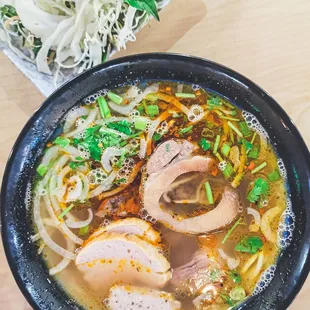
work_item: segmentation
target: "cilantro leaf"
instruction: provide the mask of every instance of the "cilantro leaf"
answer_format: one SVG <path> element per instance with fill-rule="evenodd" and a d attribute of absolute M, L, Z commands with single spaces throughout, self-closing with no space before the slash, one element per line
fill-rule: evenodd
<path fill-rule="evenodd" d="M 124 2 L 126 2 L 131 6 L 139 10 L 144 11 L 145 11 L 151 15 L 157 20 L 160 21 L 160 20 L 157 9 L 156 2 L 155 0 L 127 0 Z"/>
<path fill-rule="evenodd" d="M 111 129 L 113 129 L 126 134 L 127 135 L 131 135 L 132 133 L 131 127 L 130 129 L 131 124 L 125 120 L 118 122 L 112 122 L 107 124 L 107 127 Z"/>
<path fill-rule="evenodd" d="M 247 198 L 250 202 L 254 203 L 258 201 L 261 195 L 268 195 L 269 191 L 269 186 L 268 182 L 262 179 L 263 178 L 259 178 L 255 180 L 253 188 L 250 191 Z"/>
<path fill-rule="evenodd" d="M 229 306 L 233 307 L 235 305 L 231 298 L 227 295 L 226 295 L 219 293 L 218 294 Z"/>
<path fill-rule="evenodd" d="M 233 271 L 228 272 L 228 276 L 232 279 L 234 283 L 239 284 L 241 283 L 242 279 L 240 274 L 233 270 Z"/>
<path fill-rule="evenodd" d="M 0 8 L 0 17 L 2 18 L 4 16 L 9 17 L 9 18 L 14 16 L 18 16 L 17 15 L 16 9 L 13 6 L 9 5 L 5 5 L 1 7 Z"/>
<path fill-rule="evenodd" d="M 246 237 L 241 240 L 235 247 L 235 251 L 246 253 L 255 254 L 262 248 L 263 244 L 262 240 L 257 236 L 252 236 L 250 237 Z"/>
<path fill-rule="evenodd" d="M 211 144 L 204 138 L 202 138 L 198 143 L 201 148 L 205 151 L 209 150 L 211 148 Z"/>
<path fill-rule="evenodd" d="M 252 135 L 252 131 L 251 130 L 248 126 L 246 122 L 240 122 L 239 124 L 240 130 L 242 133 L 244 137 L 248 137 Z"/>
<path fill-rule="evenodd" d="M 159 141 L 160 140 L 162 136 L 158 133 L 155 132 L 153 136 L 153 140 L 155 141 Z"/>

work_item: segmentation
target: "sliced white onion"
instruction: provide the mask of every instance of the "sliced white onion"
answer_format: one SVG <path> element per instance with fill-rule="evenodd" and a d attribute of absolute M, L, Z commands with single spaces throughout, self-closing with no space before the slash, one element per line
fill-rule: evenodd
<path fill-rule="evenodd" d="M 64 198 L 63 197 L 66 191 L 66 186 L 62 184 L 64 183 L 63 180 L 66 175 L 72 171 L 72 169 L 68 166 L 66 166 L 66 167 L 62 169 L 58 175 L 57 180 L 57 194 L 56 192 L 57 197 L 60 202 L 65 202 Z"/>
<path fill-rule="evenodd" d="M 109 173 L 111 172 L 113 168 L 112 167 L 110 161 L 111 158 L 115 156 L 121 156 L 123 152 L 122 150 L 115 147 L 109 147 L 103 151 L 101 159 L 101 163 L 104 170 Z"/>
<path fill-rule="evenodd" d="M 91 198 L 99 195 L 103 192 L 109 190 L 112 186 L 115 179 L 117 175 L 117 173 L 116 171 L 112 171 L 110 175 L 104 180 L 102 184 L 101 184 L 97 187 L 94 190 L 90 191 L 89 196 Z"/>
<path fill-rule="evenodd" d="M 69 154 L 75 158 L 76 157 L 81 156 L 81 152 L 75 147 L 71 145 L 68 145 L 68 146 L 62 149 L 64 151 Z"/>
<path fill-rule="evenodd" d="M 221 257 L 226 261 L 228 266 L 230 270 L 232 270 L 238 267 L 240 263 L 240 260 L 235 258 L 233 258 L 227 255 L 222 248 L 219 248 L 218 251 Z"/>
<path fill-rule="evenodd" d="M 266 211 L 263 215 L 261 221 L 261 230 L 267 240 L 272 243 L 276 243 L 277 241 L 277 232 L 271 227 L 272 223 L 274 223 L 281 214 L 283 211 L 281 208 L 276 206 Z"/>
<path fill-rule="evenodd" d="M 41 161 L 41 164 L 45 166 L 48 166 L 52 160 L 54 160 L 58 155 L 58 151 L 59 153 L 60 147 L 56 145 L 49 148 L 48 149 L 44 155 Z"/>
<path fill-rule="evenodd" d="M 74 109 L 69 112 L 66 117 L 65 123 L 63 127 L 63 131 L 65 134 L 69 132 L 71 128 L 75 125 L 77 118 L 81 117 L 82 116 L 86 116 L 88 115 L 90 110 L 86 108 L 82 107 L 80 107 L 75 109 Z"/>
<path fill-rule="evenodd" d="M 84 201 L 88 198 L 89 186 L 89 181 L 88 179 L 83 173 L 79 172 L 77 173 L 78 175 L 81 179 L 83 183 L 83 188 L 80 195 L 79 199 L 80 201 Z"/>
<path fill-rule="evenodd" d="M 241 271 L 241 273 L 244 273 L 248 271 L 248 270 L 254 263 L 256 261 L 258 257 L 258 253 L 255 254 L 248 259 L 248 260 L 243 267 Z"/>
<path fill-rule="evenodd" d="M 142 93 L 137 95 L 129 104 L 125 105 L 119 105 L 113 102 L 110 102 L 108 103 L 110 108 L 114 111 L 123 115 L 127 115 L 149 94 L 158 92 L 159 88 L 159 84 L 153 84 L 146 88 Z"/>
<path fill-rule="evenodd" d="M 249 275 L 251 279 L 255 279 L 257 277 L 261 270 L 263 266 L 264 259 L 264 255 L 261 251 L 258 256 L 256 265 L 254 269 L 249 271 Z"/>
<path fill-rule="evenodd" d="M 69 217 L 66 221 L 67 226 L 72 229 L 78 229 L 87 226 L 92 222 L 93 218 L 93 212 L 89 207 L 88 212 L 88 218 L 85 220 L 80 220 L 76 218 L 71 214 L 70 215 L 70 219 Z"/>
<path fill-rule="evenodd" d="M 36 193 L 34 200 L 34 205 L 33 209 L 34 215 L 34 220 L 39 232 L 39 234 L 45 244 L 52 250 L 59 255 L 66 258 L 71 260 L 75 260 L 75 254 L 61 247 L 52 240 L 48 234 L 44 226 L 40 213 L 40 196 Z"/>
<path fill-rule="evenodd" d="M 249 230 L 252 232 L 258 232 L 260 227 L 261 217 L 258 211 L 252 208 L 248 207 L 247 210 L 247 214 L 252 215 L 254 219 L 254 224 L 250 224 L 249 226 Z"/>
<path fill-rule="evenodd" d="M 72 191 L 68 191 L 68 193 L 67 197 L 66 202 L 70 202 L 78 200 L 80 197 L 83 189 L 83 185 L 81 180 L 78 176 L 74 175 L 75 176 L 71 176 L 68 180 L 67 183 L 69 183 L 69 185 L 73 183 L 75 183 L 75 186 L 74 186 Z"/>
<path fill-rule="evenodd" d="M 140 146 L 139 153 L 138 155 L 140 159 L 144 159 L 146 154 L 147 145 L 146 141 L 144 137 L 141 137 L 140 140 Z"/>
<path fill-rule="evenodd" d="M 98 110 L 96 109 L 95 109 L 91 111 L 90 112 L 87 118 L 79 127 L 72 131 L 64 135 L 67 137 L 72 137 L 79 133 L 83 131 L 87 128 L 95 121 L 97 114 Z"/>

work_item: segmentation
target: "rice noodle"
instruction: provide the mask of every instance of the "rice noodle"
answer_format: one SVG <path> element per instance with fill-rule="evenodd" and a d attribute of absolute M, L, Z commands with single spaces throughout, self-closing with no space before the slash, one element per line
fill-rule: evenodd
<path fill-rule="evenodd" d="M 92 222 L 93 218 L 93 212 L 89 207 L 88 212 L 88 218 L 85 220 L 80 220 L 76 218 L 71 214 L 70 215 L 70 219 L 69 217 L 66 221 L 66 223 L 68 227 L 74 229 L 78 229 L 87 226 Z M 69 214 L 68 212 L 67 216 Z"/>
<path fill-rule="evenodd" d="M 38 232 L 44 243 L 52 250 L 59 255 L 66 258 L 71 260 L 75 260 L 75 254 L 61 247 L 52 240 L 48 234 L 44 226 L 40 213 L 40 195 L 36 194 L 34 198 L 33 205 L 35 206 L 33 207 L 34 219 L 35 223 L 38 229 Z"/>

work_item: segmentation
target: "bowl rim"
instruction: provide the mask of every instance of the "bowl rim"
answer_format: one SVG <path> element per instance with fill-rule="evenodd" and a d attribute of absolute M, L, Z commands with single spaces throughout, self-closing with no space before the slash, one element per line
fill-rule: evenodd
<path fill-rule="evenodd" d="M 46 105 L 52 104 L 54 98 L 58 97 L 60 93 L 64 91 L 72 85 L 99 71 L 115 66 L 123 64 L 151 59 L 162 60 L 178 60 L 190 62 L 194 62 L 199 65 L 213 67 L 222 73 L 225 72 L 230 78 L 233 77 L 244 84 L 255 88 L 260 92 L 277 108 L 277 112 L 282 119 L 294 129 L 294 136 L 298 141 L 299 146 L 301 147 L 298 151 L 303 155 L 308 166 L 308 171 L 310 166 L 310 152 L 297 127 L 282 107 L 271 95 L 250 79 L 230 68 L 226 66 L 205 58 L 188 55 L 180 53 L 156 53 L 143 53 L 125 56 L 113 59 L 98 65 L 84 72 L 77 75 L 62 85 L 43 101 L 40 105 L 30 117 L 19 134 L 9 154 L 3 175 L 0 196 L 0 221 L 2 242 L 7 261 L 14 279 L 23 295 L 31 306 L 35 309 L 40 309 L 34 297 L 26 287 L 14 261 L 11 251 L 11 246 L 9 243 L 9 230 L 5 218 L 4 211 L 3 213 L 6 198 L 5 191 L 8 185 L 8 179 L 14 160 L 16 154 L 20 144 L 23 139 L 26 132 L 30 129 L 32 124 L 38 117 Z M 285 304 L 287 308 L 298 294 L 307 278 L 310 268 L 310 209 L 306 215 L 308 224 L 305 229 L 304 235 L 306 239 L 303 248 L 303 252 L 306 256 L 299 276 L 293 290 L 290 295 L 285 297 Z M 309 181 L 309 190 L 310 188 L 310 179 Z M 308 248 L 304 247 L 308 244 Z"/>

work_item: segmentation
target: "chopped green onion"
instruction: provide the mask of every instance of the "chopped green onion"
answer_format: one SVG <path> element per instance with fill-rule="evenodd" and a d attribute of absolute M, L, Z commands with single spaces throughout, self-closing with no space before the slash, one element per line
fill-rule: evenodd
<path fill-rule="evenodd" d="M 235 142 L 233 130 L 230 128 L 230 139 L 233 144 Z"/>
<path fill-rule="evenodd" d="M 246 293 L 244 289 L 240 286 L 238 287 L 236 287 L 231 290 L 229 295 L 231 299 L 236 300 L 234 301 L 239 301 L 243 300 L 246 296 Z"/>
<path fill-rule="evenodd" d="M 231 298 L 229 296 L 219 293 L 218 294 L 229 306 L 233 307 L 235 305 Z"/>
<path fill-rule="evenodd" d="M 229 120 L 228 122 L 228 126 L 233 130 L 234 130 L 239 137 L 243 137 L 243 135 L 239 130 L 239 129 L 234 126 Z"/>
<path fill-rule="evenodd" d="M 227 157 L 229 154 L 231 147 L 226 143 L 224 143 L 221 148 L 221 152 L 223 155 L 223 156 Z"/>
<path fill-rule="evenodd" d="M 192 132 L 193 126 L 194 125 L 190 125 L 190 126 L 183 128 L 179 130 L 179 134 L 184 135 L 182 134 L 191 133 Z"/>
<path fill-rule="evenodd" d="M 110 91 L 107 94 L 108 98 L 115 103 L 119 105 L 122 104 L 123 100 L 123 98 L 116 94 Z"/>
<path fill-rule="evenodd" d="M 215 106 L 221 106 L 222 104 L 222 103 L 219 97 L 216 97 L 212 98 L 208 100 L 207 99 L 207 104 L 211 106 L 213 108 Z"/>
<path fill-rule="evenodd" d="M 71 204 L 71 205 L 62 211 L 62 212 L 58 217 L 58 219 L 60 219 L 64 217 L 67 213 L 71 211 L 71 210 L 74 206 L 74 204 Z"/>
<path fill-rule="evenodd" d="M 179 98 L 196 98 L 195 94 L 185 93 L 175 93 L 175 96 Z"/>
<path fill-rule="evenodd" d="M 221 163 L 223 160 L 223 159 L 219 153 L 217 152 L 215 155 L 219 160 Z"/>
<path fill-rule="evenodd" d="M 160 134 L 156 133 L 154 133 L 153 138 L 154 141 L 159 141 L 160 140 L 162 136 Z"/>
<path fill-rule="evenodd" d="M 204 138 L 202 138 L 198 143 L 199 146 L 205 151 L 209 150 L 211 146 L 211 144 Z"/>
<path fill-rule="evenodd" d="M 56 138 L 53 143 L 60 146 L 60 147 L 65 148 L 70 144 L 70 140 L 67 138 L 60 136 Z"/>
<path fill-rule="evenodd" d="M 205 182 L 205 189 L 208 200 L 210 204 L 213 204 L 214 203 L 213 196 L 210 184 L 209 182 Z"/>
<path fill-rule="evenodd" d="M 268 174 L 268 180 L 272 182 L 276 181 L 280 179 L 281 179 L 281 177 L 279 172 L 276 168 L 274 171 Z"/>
<path fill-rule="evenodd" d="M 147 124 L 147 123 L 146 119 L 141 117 L 137 117 L 136 119 L 135 117 L 134 123 L 135 129 L 143 131 L 145 131 Z"/>
<path fill-rule="evenodd" d="M 224 105 L 232 109 L 235 109 L 235 106 L 231 104 L 228 102 L 227 103 L 224 99 L 223 104 Z"/>
<path fill-rule="evenodd" d="M 158 96 L 154 93 L 150 93 L 152 94 L 149 94 L 144 98 L 149 101 L 154 102 L 158 100 Z"/>
<path fill-rule="evenodd" d="M 47 172 L 49 169 L 49 167 L 42 164 L 40 164 L 37 168 L 36 170 L 37 172 L 40 176 L 44 176 Z"/>
<path fill-rule="evenodd" d="M 261 170 L 265 167 L 266 167 L 267 163 L 265 162 L 264 162 L 258 166 L 254 169 L 252 170 L 251 174 L 254 174 Z"/>
<path fill-rule="evenodd" d="M 253 136 L 251 140 L 251 143 L 252 145 L 256 137 L 257 133 L 258 132 L 254 132 Z"/>
<path fill-rule="evenodd" d="M 216 139 L 214 144 L 213 153 L 216 154 L 219 146 L 220 139 L 220 135 L 218 135 L 217 134 Z"/>
<path fill-rule="evenodd" d="M 145 108 L 146 114 L 151 117 L 153 117 L 159 114 L 159 109 L 157 105 L 147 105 Z"/>
<path fill-rule="evenodd" d="M 125 156 L 127 152 L 125 151 L 123 151 L 117 163 L 116 164 L 117 167 L 120 168 L 121 168 L 122 165 L 125 159 Z"/>
<path fill-rule="evenodd" d="M 122 141 L 121 143 L 120 141 L 120 146 L 123 147 L 127 145 L 128 144 L 127 141 Z"/>
<path fill-rule="evenodd" d="M 239 218 L 229 230 L 226 234 L 221 243 L 224 244 L 227 240 L 231 234 L 236 228 L 240 223 L 241 222 L 241 218 Z"/>
<path fill-rule="evenodd" d="M 245 121 L 244 122 L 240 122 L 239 124 L 240 128 L 240 130 L 242 133 L 244 137 L 248 137 L 252 135 L 252 132 Z"/>
<path fill-rule="evenodd" d="M 216 109 L 215 108 L 214 113 L 217 113 L 215 114 L 219 115 L 220 118 L 223 114 L 222 112 Z"/>
<path fill-rule="evenodd" d="M 239 122 L 240 120 L 241 119 L 230 117 L 224 116 L 220 116 L 221 119 L 223 119 Z"/>
<path fill-rule="evenodd" d="M 97 100 L 99 107 L 102 118 L 110 118 L 112 116 L 111 113 L 110 108 L 109 110 L 108 104 L 104 97 L 100 96 L 102 97 L 98 97 Z"/>
<path fill-rule="evenodd" d="M 74 158 L 77 160 L 80 161 L 84 160 L 83 159 L 83 157 L 79 156 L 78 156 Z"/>
<path fill-rule="evenodd" d="M 76 168 L 80 166 L 84 166 L 86 164 L 83 162 L 72 162 L 74 161 L 70 162 L 69 166 L 72 170 L 76 170 Z"/>
<path fill-rule="evenodd" d="M 257 159 L 259 154 L 258 147 L 255 146 L 249 151 L 248 156 L 248 157 L 253 159 Z"/>
<path fill-rule="evenodd" d="M 234 170 L 230 162 L 228 162 L 226 167 L 223 171 L 223 173 L 224 177 L 228 179 L 234 172 Z"/>
<path fill-rule="evenodd" d="M 81 235 L 82 236 L 87 234 L 89 230 L 89 225 L 86 226 L 79 229 L 79 235 Z"/>
<path fill-rule="evenodd" d="M 145 113 L 145 109 L 143 104 L 140 104 L 139 107 L 138 105 L 136 109 L 139 111 L 140 115 L 144 114 Z"/>

